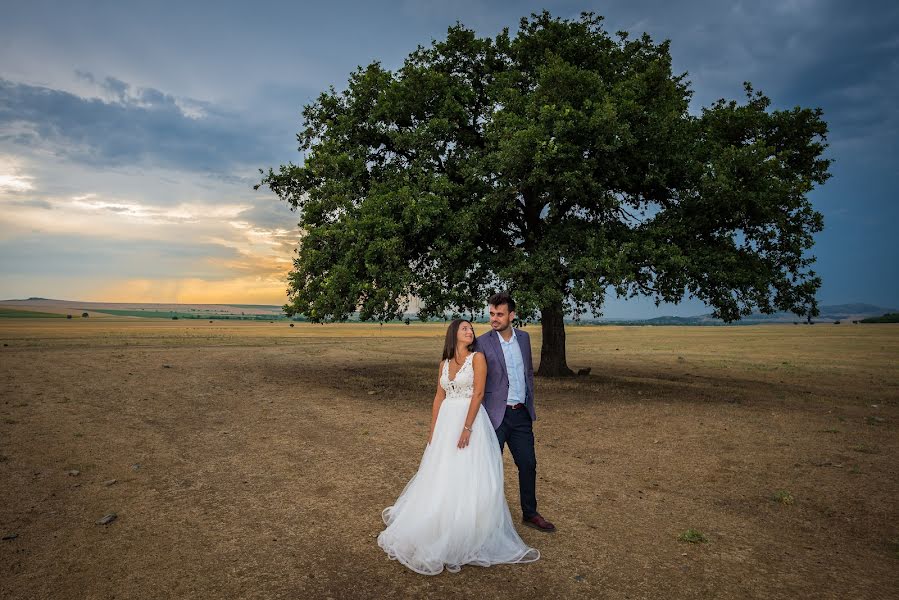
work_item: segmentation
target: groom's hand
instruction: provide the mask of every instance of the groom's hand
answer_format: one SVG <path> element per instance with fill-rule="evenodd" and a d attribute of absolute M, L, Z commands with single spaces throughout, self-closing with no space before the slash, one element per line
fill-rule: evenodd
<path fill-rule="evenodd" d="M 457 446 L 459 449 L 463 449 L 469 445 L 469 443 L 471 432 L 467 430 L 463 430 L 458 442 Z"/>

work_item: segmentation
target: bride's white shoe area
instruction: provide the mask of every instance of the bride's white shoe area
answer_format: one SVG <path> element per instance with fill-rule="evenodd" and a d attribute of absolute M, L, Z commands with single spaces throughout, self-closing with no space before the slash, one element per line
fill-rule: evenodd
<path fill-rule="evenodd" d="M 387 527 L 378 537 L 378 543 L 390 557 L 421 574 L 436 575 L 446 569 L 454 573 L 463 565 L 489 566 L 494 564 L 533 562 L 539 558 L 539 551 L 526 545 L 515 530 L 504 494 L 503 463 L 495 433 L 484 408 L 479 406 L 468 448 L 459 449 L 457 445 L 469 407 L 473 378 L 470 356 L 451 382 L 445 364 L 441 382 L 448 395 L 440 407 L 431 442 L 425 450 L 418 470 L 402 492 L 394 505 L 385 509 L 382 516 Z"/>

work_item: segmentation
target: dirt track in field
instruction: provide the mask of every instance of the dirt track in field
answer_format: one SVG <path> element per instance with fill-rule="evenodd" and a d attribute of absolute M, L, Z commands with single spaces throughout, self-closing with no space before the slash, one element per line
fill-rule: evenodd
<path fill-rule="evenodd" d="M 0 325 L 0 470 L 0 534 L 17 538 L 0 541 L 0 596 L 6 598 L 443 598 L 886 598 L 899 596 L 899 326 L 569 327 L 569 366 L 593 368 L 589 377 L 566 380 L 537 379 L 538 508 L 559 527 L 553 536 L 519 527 L 523 539 L 543 552 L 539 563 L 420 576 L 387 559 L 376 543 L 381 509 L 392 503 L 415 470 L 423 450 L 444 328 L 440 325 L 297 325 L 258 323 L 6 319 Z M 507 455 L 507 497 L 516 516 L 518 479 Z M 690 527 L 704 533 L 707 543 L 690 544 L 677 538 Z M 792 505 L 771 498 L 780 489 L 791 493 Z M 94 523 L 109 511 L 119 515 L 109 526 Z M 539 329 L 531 327 L 535 356 L 539 356 Z"/>

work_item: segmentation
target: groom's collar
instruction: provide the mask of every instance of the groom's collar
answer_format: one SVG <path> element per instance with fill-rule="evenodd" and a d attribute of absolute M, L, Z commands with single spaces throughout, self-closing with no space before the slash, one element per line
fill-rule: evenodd
<path fill-rule="evenodd" d="M 495 332 L 500 343 L 511 343 L 511 342 L 516 340 L 517 339 L 515 329 L 514 327 L 511 328 L 512 331 L 512 335 L 508 342 L 505 342 L 504 338 L 502 336 L 499 331 L 494 330 L 494 334 Z"/>

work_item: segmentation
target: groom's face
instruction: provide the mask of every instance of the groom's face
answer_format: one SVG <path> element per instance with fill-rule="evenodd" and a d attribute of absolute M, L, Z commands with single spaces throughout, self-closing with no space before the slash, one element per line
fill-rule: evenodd
<path fill-rule="evenodd" d="M 514 316 L 514 312 L 508 311 L 508 305 L 502 304 L 497 306 L 489 305 L 490 322 L 491 328 L 495 331 L 501 332 L 508 329 Z"/>

